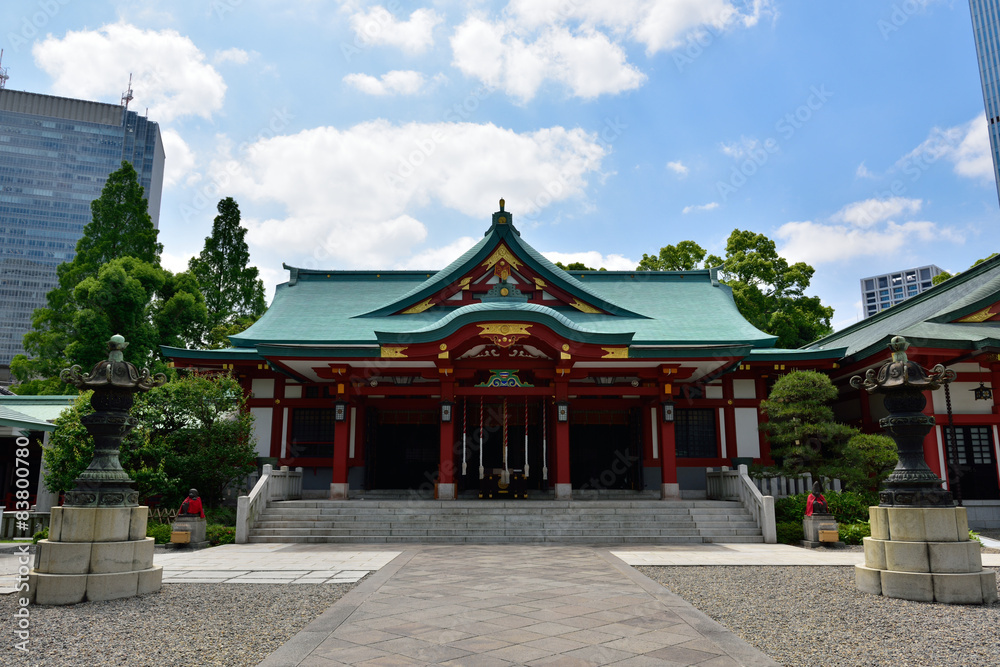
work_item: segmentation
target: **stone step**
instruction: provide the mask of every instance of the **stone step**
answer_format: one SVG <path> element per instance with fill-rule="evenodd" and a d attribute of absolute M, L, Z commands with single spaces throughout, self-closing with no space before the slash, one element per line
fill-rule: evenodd
<path fill-rule="evenodd" d="M 283 536 L 262 536 L 253 535 L 248 539 L 252 543 L 350 543 L 366 544 L 425 543 L 432 542 L 438 544 L 507 544 L 514 543 L 535 544 L 540 543 L 602 545 L 643 544 L 701 544 L 708 541 L 699 536 L 659 536 L 658 537 L 610 535 L 565 536 L 439 536 L 432 539 L 427 536 L 405 536 L 387 535 L 365 536 L 317 536 L 305 535 Z M 733 542 L 745 542 L 752 541 L 734 537 Z"/>

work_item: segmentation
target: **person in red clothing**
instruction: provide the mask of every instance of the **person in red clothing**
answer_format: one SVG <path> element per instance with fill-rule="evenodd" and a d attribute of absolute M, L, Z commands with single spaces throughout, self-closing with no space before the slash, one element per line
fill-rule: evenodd
<path fill-rule="evenodd" d="M 810 517 L 814 514 L 829 514 L 827 502 L 822 493 L 822 487 L 821 482 L 817 481 L 813 483 L 812 491 L 807 499 L 805 515 Z"/>
<path fill-rule="evenodd" d="M 178 516 L 198 516 L 203 519 L 205 518 L 202 502 L 196 489 L 193 488 L 189 490 L 188 497 L 184 500 L 178 513 Z"/>

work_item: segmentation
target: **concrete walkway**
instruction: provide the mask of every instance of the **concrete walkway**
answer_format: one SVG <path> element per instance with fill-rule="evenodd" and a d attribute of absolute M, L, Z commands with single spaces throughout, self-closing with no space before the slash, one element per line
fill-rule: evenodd
<path fill-rule="evenodd" d="M 661 665 L 665 666 L 698 665 L 706 667 L 771 666 L 776 663 L 673 594 L 632 569 L 605 549 L 586 547 L 465 545 L 461 546 L 426 546 L 405 550 L 388 565 L 354 589 L 261 664 L 265 667 L 444 664 L 489 667 L 495 665 Z"/>

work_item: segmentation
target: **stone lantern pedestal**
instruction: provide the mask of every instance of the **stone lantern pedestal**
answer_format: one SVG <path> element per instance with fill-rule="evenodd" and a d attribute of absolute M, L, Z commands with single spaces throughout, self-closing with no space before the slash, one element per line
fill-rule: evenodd
<path fill-rule="evenodd" d="M 76 481 L 76 487 L 66 494 L 66 505 L 51 509 L 49 538 L 38 542 L 34 568 L 30 573 L 28 597 L 35 605 L 63 605 L 128 597 L 158 591 L 162 583 L 162 567 L 153 565 L 154 539 L 146 536 L 148 507 L 138 505 L 138 495 L 119 461 L 121 440 L 136 424 L 129 414 L 136 391 L 147 391 L 166 382 L 163 374 L 152 378 L 146 368 L 141 371 L 123 359 L 123 351 L 127 344 L 121 336 L 113 336 L 108 345 L 109 357 L 95 365 L 90 374 L 81 374 L 78 365 L 63 371 L 61 379 L 80 388 L 94 390 L 91 400 L 94 412 L 80 419 L 95 442 L 93 461 Z"/>
<path fill-rule="evenodd" d="M 934 425 L 934 417 L 922 413 L 926 403 L 925 391 L 932 391 L 955 378 L 955 373 L 938 365 L 928 373 L 905 355 L 908 344 L 902 337 L 894 337 L 890 345 L 892 360 L 877 371 L 869 370 L 864 381 L 859 375 L 851 379 L 852 387 L 865 387 L 869 393 L 882 393 L 888 414 L 879 423 L 897 444 L 899 462 L 880 491 L 880 505 L 869 508 L 871 536 L 864 539 L 865 564 L 856 566 L 856 587 L 864 592 L 909 600 L 955 604 L 988 604 L 998 600 L 996 573 L 982 568 L 980 545 L 970 540 L 966 509 L 955 505 L 951 494 L 924 461 L 922 442 Z"/>

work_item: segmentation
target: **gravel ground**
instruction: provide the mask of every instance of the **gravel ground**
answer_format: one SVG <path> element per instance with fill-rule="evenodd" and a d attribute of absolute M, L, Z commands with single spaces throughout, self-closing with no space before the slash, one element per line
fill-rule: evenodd
<path fill-rule="evenodd" d="M 853 567 L 701 566 L 697 567 L 643 567 L 637 568 L 779 662 L 790 667 L 826 665 L 841 667 L 887 665 L 895 667 L 918 666 L 945 667 L 949 666 L 982 667 L 1000 664 L 1000 604 L 985 606 L 937 605 L 887 598 L 862 593 L 855 588 Z"/>
<path fill-rule="evenodd" d="M 277 585 L 259 584 L 166 584 L 159 593 L 126 599 L 60 607 L 30 607 L 30 649 L 27 655 L 13 648 L 13 614 L 17 607 L 15 594 L 0 596 L 0 634 L 0 665 L 18 665 L 64 667 L 91 667 L 113 665 L 122 667 L 171 666 L 197 667 L 213 665 L 236 667 L 256 665 L 322 613 L 356 584 Z"/>

